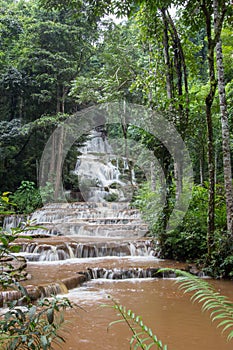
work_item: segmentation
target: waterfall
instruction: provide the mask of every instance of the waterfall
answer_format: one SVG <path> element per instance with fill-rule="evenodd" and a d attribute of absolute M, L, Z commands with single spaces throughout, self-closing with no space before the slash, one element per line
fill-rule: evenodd
<path fill-rule="evenodd" d="M 39 225 L 39 229 L 27 232 L 33 236 L 43 237 L 50 236 L 65 236 L 93 238 L 94 237 L 99 238 L 118 239 L 136 239 L 144 236 L 147 234 L 148 230 L 147 224 L 142 220 L 140 213 L 137 209 L 130 208 L 130 204 L 125 202 L 77 202 L 75 203 L 58 203 L 48 204 L 42 208 L 34 212 L 30 217 L 35 225 Z"/>
<path fill-rule="evenodd" d="M 156 256 L 157 252 L 153 241 L 149 240 L 140 240 L 142 241 L 122 242 L 99 242 L 79 243 L 73 242 L 54 245 L 55 244 L 49 244 L 30 242 L 22 244 L 22 253 L 24 253 L 28 261 L 55 261 L 78 258 L 116 257 L 139 256 Z"/>
<path fill-rule="evenodd" d="M 79 272 L 79 274 L 84 274 L 85 276 L 88 280 L 95 279 L 100 279 L 98 278 L 106 279 L 119 280 L 141 278 L 157 278 L 161 277 L 166 278 L 175 278 L 176 274 L 172 271 L 163 272 L 163 273 L 159 272 L 159 268 L 126 268 L 128 269 L 116 268 L 111 269 L 101 268 L 96 267 L 94 268 L 89 268 L 84 272 Z"/>
<path fill-rule="evenodd" d="M 125 170 L 129 170 L 128 161 L 124 156 L 119 159 L 119 156 L 115 155 L 113 150 L 104 132 L 94 130 L 91 131 L 88 139 L 83 147 L 79 148 L 80 156 L 78 157 L 74 173 L 79 177 L 79 185 L 83 198 L 87 201 L 97 202 L 102 201 L 126 201 L 128 195 L 127 188 L 132 186 L 130 179 L 122 179 L 120 175 L 124 175 Z M 120 162 L 123 165 L 120 167 Z M 134 176 L 135 183 L 136 185 L 136 180 Z"/>
<path fill-rule="evenodd" d="M 25 215 L 7 215 L 9 216 L 5 216 L 3 222 L 3 228 L 5 229 L 9 228 L 13 228 L 18 227 L 21 223 L 25 221 L 26 219 Z"/>

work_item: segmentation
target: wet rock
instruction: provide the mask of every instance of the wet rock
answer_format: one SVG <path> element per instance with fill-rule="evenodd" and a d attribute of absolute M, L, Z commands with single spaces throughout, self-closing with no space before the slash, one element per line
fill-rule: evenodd
<path fill-rule="evenodd" d="M 26 288 L 28 294 L 31 300 L 32 301 L 33 301 L 37 300 L 41 298 L 41 293 L 40 289 L 36 286 L 28 285 Z"/>
<path fill-rule="evenodd" d="M 192 265 L 188 265 L 185 267 L 185 271 L 186 271 L 194 275 L 199 277 L 203 277 L 204 275 L 203 271 L 201 271 L 201 270 L 196 267 L 198 266 Z"/>
<path fill-rule="evenodd" d="M 75 276 L 64 279 L 62 279 L 62 283 L 66 286 L 68 290 L 73 289 L 79 286 L 86 281 L 87 281 L 87 276 L 86 278 L 85 274 L 78 274 Z"/>

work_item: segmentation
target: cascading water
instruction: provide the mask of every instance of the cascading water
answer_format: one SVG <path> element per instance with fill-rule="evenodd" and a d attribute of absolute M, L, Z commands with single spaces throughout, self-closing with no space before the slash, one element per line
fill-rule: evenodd
<path fill-rule="evenodd" d="M 26 218 L 25 215 L 10 215 L 5 217 L 4 216 L 3 227 L 3 228 L 7 228 L 8 226 L 8 228 L 17 227 L 21 224 L 21 222 L 25 221 Z"/>
<path fill-rule="evenodd" d="M 57 243 L 56 245 L 44 243 L 29 243 L 24 243 L 22 246 L 22 252 L 26 253 L 26 256 L 29 261 L 54 261 L 79 258 L 77 259 L 86 258 L 114 257 L 137 256 L 156 256 L 156 250 L 154 245 L 152 241 L 148 239 L 148 240 L 135 241 L 129 242 L 115 241 L 104 243 L 106 242 L 93 242 L 79 243 L 75 242 Z"/>
<path fill-rule="evenodd" d="M 108 279 L 117 280 L 141 278 L 156 278 L 161 277 L 172 278 L 176 277 L 175 273 L 171 271 L 171 272 L 167 271 L 169 272 L 163 273 L 159 272 L 159 268 L 126 268 L 128 269 L 120 268 L 111 268 L 113 269 L 100 268 L 96 267 L 98 268 L 87 268 L 87 271 L 84 273 L 87 279 L 87 280 L 94 279 Z M 84 272 L 80 272 L 81 275 Z"/>
<path fill-rule="evenodd" d="M 91 202 L 82 202 L 78 203 L 66 203 L 46 205 L 41 209 L 34 212 L 30 219 L 34 223 L 40 226 L 40 228 L 29 233 L 40 235 L 65 236 L 73 237 L 71 238 L 75 239 L 83 237 L 91 239 L 92 238 L 105 238 L 111 241 L 113 239 L 121 239 L 128 240 L 137 239 L 146 235 L 148 228 L 144 221 L 141 219 L 139 211 L 135 209 L 131 209 L 129 203 L 113 202 L 101 202 L 97 203 Z"/>
<path fill-rule="evenodd" d="M 133 169 L 129 177 L 123 175 L 129 172 L 129 167 L 127 158 L 125 157 L 118 158 L 115 154 L 108 140 L 104 131 L 99 131 L 95 130 L 90 133 L 89 138 L 85 145 L 81 148 L 79 150 L 81 154 L 78 158 L 74 173 L 78 175 L 79 179 L 79 184 L 82 194 L 86 201 L 91 201 L 96 202 L 103 201 L 114 198 L 118 201 L 127 201 L 128 188 L 136 184 Z"/>
<path fill-rule="evenodd" d="M 128 262 L 127 258 L 148 258 L 156 260 L 157 248 L 152 239 L 147 237 L 148 229 L 147 225 L 142 219 L 139 211 L 131 207 L 128 194 L 131 190 L 131 195 L 136 182 L 135 176 L 126 157 L 121 158 L 116 157 L 106 137 L 102 132 L 94 130 L 85 145 L 79 150 L 81 154 L 78 158 L 75 172 L 79 178 L 80 189 L 83 197 L 86 201 L 66 203 L 50 203 L 34 212 L 28 219 L 39 228 L 25 233 L 33 238 L 29 240 L 21 238 L 21 252 L 28 261 L 28 265 L 37 268 L 51 264 L 64 264 L 61 266 L 76 266 L 80 266 L 85 260 L 84 273 L 75 278 L 75 283 L 72 282 L 75 275 L 69 276 L 66 282 L 68 290 L 72 286 L 76 287 L 80 280 L 88 280 L 91 276 L 89 261 L 92 260 L 92 265 L 98 263 L 112 265 L 123 263 L 130 266 L 127 273 L 127 267 L 114 269 L 96 266 L 96 271 L 106 271 L 101 276 L 111 278 L 142 277 L 151 276 L 150 271 L 143 267 L 133 268 L 134 262 Z M 57 285 L 57 274 L 55 280 L 51 281 L 51 276 L 48 276 L 47 285 L 40 288 L 40 296 L 42 289 L 48 290 L 59 291 L 60 281 Z M 8 217 L 4 225 L 9 228 L 19 223 L 19 218 Z M 85 268 L 89 268 L 89 275 L 85 273 Z M 62 272 L 62 281 L 65 279 Z"/>

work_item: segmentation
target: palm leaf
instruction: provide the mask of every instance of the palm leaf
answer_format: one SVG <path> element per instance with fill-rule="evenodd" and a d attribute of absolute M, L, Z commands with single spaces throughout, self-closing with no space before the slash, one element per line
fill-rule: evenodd
<path fill-rule="evenodd" d="M 167 345 L 163 346 L 161 341 L 157 339 L 156 335 L 154 335 L 151 329 L 144 324 L 140 316 L 136 315 L 132 310 L 126 308 L 126 307 L 119 304 L 113 299 L 112 300 L 114 304 L 113 307 L 117 312 L 119 319 L 114 321 L 109 324 L 108 328 L 113 325 L 123 322 L 127 324 L 132 333 L 132 336 L 130 342 L 130 349 L 134 349 L 134 350 L 138 349 L 149 350 L 153 348 L 163 350 L 167 350 Z"/>
<path fill-rule="evenodd" d="M 218 322 L 217 327 L 223 327 L 222 332 L 227 332 L 227 339 L 230 340 L 233 338 L 233 303 L 225 296 L 216 291 L 212 285 L 205 280 L 198 277 L 187 272 L 175 269 L 173 270 L 177 276 L 180 276 L 175 283 L 179 283 L 179 289 L 186 293 L 193 293 L 191 300 L 202 304 L 202 311 L 209 311 L 210 317 L 213 322 L 215 321 Z M 159 270 L 159 272 L 171 271 L 171 268 L 164 268 Z"/>

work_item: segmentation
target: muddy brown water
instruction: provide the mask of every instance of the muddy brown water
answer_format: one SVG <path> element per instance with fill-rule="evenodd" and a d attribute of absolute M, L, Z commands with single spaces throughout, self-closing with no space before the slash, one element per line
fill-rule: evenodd
<path fill-rule="evenodd" d="M 233 341 L 227 343 L 220 329 L 216 329 L 216 324 L 211 323 L 207 313 L 201 313 L 200 305 L 190 302 L 190 296 L 179 291 L 174 279 L 150 279 L 109 280 L 101 279 L 89 281 L 80 287 L 69 291 L 65 296 L 83 308 L 67 311 L 65 316 L 68 322 L 62 332 L 66 342 L 60 346 L 56 345 L 54 349 L 73 350 L 123 350 L 130 349 L 129 341 L 132 334 L 125 324 L 115 324 L 109 328 L 109 323 L 118 319 L 116 313 L 111 306 L 113 305 L 110 296 L 142 317 L 144 323 L 150 327 L 163 344 L 167 344 L 169 350 L 233 350 Z M 153 267 L 164 266 L 183 267 L 178 263 L 163 261 L 150 257 L 116 258 L 75 259 L 63 262 L 28 263 L 28 271 L 32 276 L 30 283 L 34 284 L 45 283 L 71 276 L 79 271 L 83 271 L 88 267 L 136 267 Z M 233 283 L 228 281 L 214 281 L 210 280 L 221 293 L 226 295 L 233 301 Z"/>

